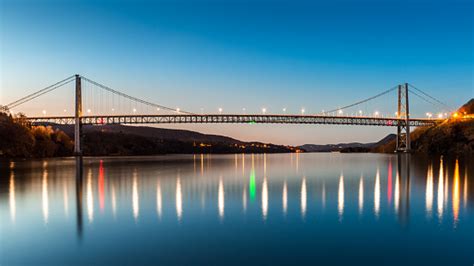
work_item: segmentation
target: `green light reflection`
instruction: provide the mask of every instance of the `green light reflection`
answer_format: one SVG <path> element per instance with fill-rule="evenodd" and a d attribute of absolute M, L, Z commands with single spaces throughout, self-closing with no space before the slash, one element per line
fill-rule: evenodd
<path fill-rule="evenodd" d="M 256 170 L 252 169 L 250 174 L 249 189 L 250 194 L 250 198 L 252 202 L 255 200 L 256 191 L 255 176 L 255 171 Z"/>

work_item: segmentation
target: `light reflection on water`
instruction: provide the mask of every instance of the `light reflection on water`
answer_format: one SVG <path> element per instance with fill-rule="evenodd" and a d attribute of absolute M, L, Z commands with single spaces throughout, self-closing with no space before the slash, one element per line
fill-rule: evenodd
<path fill-rule="evenodd" d="M 0 194 L 1 233 L 13 241 L 1 243 L 2 255 L 0 264 L 22 264 L 34 261 L 57 264 L 55 260 L 50 261 L 53 251 L 32 252 L 31 261 L 16 255 L 21 247 L 47 242 L 60 252 L 77 259 L 77 264 L 87 264 L 94 259 L 80 256 L 84 250 L 97 249 L 97 243 L 109 243 L 98 250 L 118 249 L 122 251 L 114 258 L 103 257 L 110 262 L 122 262 L 120 256 L 136 256 L 123 247 L 139 238 L 147 248 L 173 243 L 166 254 L 158 256 L 144 247 L 142 255 L 152 258 L 149 262 L 160 262 L 167 264 L 194 262 L 207 264 L 209 258 L 203 250 L 199 253 L 185 251 L 191 241 L 212 245 L 225 256 L 232 249 L 242 252 L 249 251 L 243 243 L 253 237 L 272 247 L 271 251 L 284 265 L 291 255 L 282 251 L 291 247 L 280 241 L 280 233 L 289 234 L 292 251 L 295 245 L 302 250 L 316 245 L 322 250 L 349 247 L 359 252 L 346 259 L 361 260 L 367 265 L 373 250 L 384 253 L 383 247 L 398 250 L 417 244 L 431 247 L 426 254 L 412 254 L 407 257 L 413 264 L 429 254 L 437 264 L 441 259 L 431 252 L 443 246 L 444 256 L 452 253 L 465 262 L 474 257 L 462 251 L 474 243 L 473 229 L 472 196 L 468 187 L 472 164 L 465 160 L 431 159 L 395 155 L 339 154 L 320 154 L 236 155 L 205 155 L 123 158 L 84 159 L 83 165 L 75 159 L 10 162 L 2 169 L 2 183 L 7 189 Z M 260 264 L 265 256 L 254 253 L 255 264 Z M 240 264 L 246 260 L 241 258 L 231 262 L 224 260 L 223 264 Z M 354 234 L 367 240 L 360 244 Z M 388 241 L 380 245 L 379 236 Z M 67 219 L 74 212 L 77 219 Z M 166 238 L 152 237 L 158 233 Z M 112 238 L 121 241 L 111 244 Z M 38 235 L 33 238 L 24 237 L 33 234 Z M 87 225 L 83 226 L 83 219 L 87 219 Z M 187 253 L 188 262 L 182 255 Z M 86 217 L 82 216 L 84 205 Z M 308 264 L 312 260 L 301 260 Z"/>

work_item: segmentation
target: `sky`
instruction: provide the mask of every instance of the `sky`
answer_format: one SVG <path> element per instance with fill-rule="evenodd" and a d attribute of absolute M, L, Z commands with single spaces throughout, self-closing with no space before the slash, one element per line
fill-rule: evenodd
<path fill-rule="evenodd" d="M 156 103 L 197 113 L 217 113 L 219 108 L 227 113 L 259 113 L 265 107 L 268 113 L 299 113 L 303 107 L 308 115 L 337 108 L 371 96 L 407 81 L 452 107 L 457 107 L 474 97 L 474 50 L 473 46 L 474 2 L 467 0 L 455 1 L 399 0 L 271 1 L 267 0 L 245 1 L 182 1 L 72 1 L 0 0 L 0 104 L 6 104 L 76 73 L 131 95 Z M 204 133 L 221 134 L 240 139 L 295 145 L 307 143 L 371 142 L 395 132 L 395 128 L 313 125 L 183 125 L 166 127 L 196 130 Z M 72 87 L 64 92 L 56 92 L 12 110 L 34 116 L 47 109 L 49 115 L 63 115 L 62 110 L 72 110 Z M 387 115 L 394 113 L 397 99 L 394 92 L 360 108 L 369 115 L 376 110 Z M 412 116 L 423 117 L 426 112 L 447 112 L 412 95 L 410 101 Z M 347 115 L 358 110 L 348 110 Z"/>

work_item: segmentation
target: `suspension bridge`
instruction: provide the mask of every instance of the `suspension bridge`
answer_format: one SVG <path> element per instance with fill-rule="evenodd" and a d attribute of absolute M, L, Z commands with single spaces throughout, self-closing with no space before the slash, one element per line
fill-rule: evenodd
<path fill-rule="evenodd" d="M 266 114 L 264 109 L 262 114 L 223 114 L 220 109 L 218 114 L 199 114 L 155 103 L 135 97 L 114 89 L 80 75 L 73 75 L 52 85 L 28 95 L 1 107 L 4 111 L 8 111 L 71 83 L 75 84 L 74 95 L 74 116 L 46 116 L 43 110 L 43 116 L 27 117 L 26 120 L 33 125 L 38 125 L 50 123 L 66 125 L 74 125 L 74 132 L 75 154 L 82 155 L 81 143 L 82 125 L 135 124 L 220 124 L 229 123 L 236 124 L 240 123 L 261 124 L 315 124 L 338 125 L 373 126 L 397 127 L 397 137 L 396 152 L 410 152 L 410 127 L 425 126 L 432 126 L 446 119 L 442 117 L 415 118 L 410 116 L 409 101 L 409 93 L 413 94 L 431 104 L 450 108 L 446 104 L 408 83 L 397 85 L 374 96 L 339 108 L 316 114 L 304 114 L 303 110 L 301 114 Z M 377 114 L 370 116 L 364 116 L 361 111 L 356 115 L 344 115 L 343 110 L 359 106 L 394 91 L 398 92 L 397 111 L 394 117 L 383 117 Z M 85 116 L 83 110 L 83 88 L 86 84 L 98 88 L 101 92 L 105 92 L 113 96 L 100 96 L 99 107 L 106 106 L 108 111 L 101 114 L 91 114 L 88 108 Z M 139 114 L 134 106 L 138 105 L 145 106 L 149 110 L 160 111 L 165 113 Z M 116 114 L 116 107 L 124 104 L 133 110 L 132 114 Z M 92 94 L 92 98 L 97 97 Z"/>

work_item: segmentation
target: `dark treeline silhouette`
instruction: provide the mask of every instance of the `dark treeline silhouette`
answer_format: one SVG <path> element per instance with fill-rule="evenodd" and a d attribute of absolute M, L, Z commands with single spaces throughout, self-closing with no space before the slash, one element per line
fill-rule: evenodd
<path fill-rule="evenodd" d="M 118 132 L 107 132 L 95 131 L 93 132 L 86 132 L 83 139 L 84 146 L 83 150 L 85 155 L 145 155 L 168 154 L 173 154 L 214 153 L 218 154 L 235 153 L 282 153 L 295 151 L 293 147 L 269 144 L 256 143 L 244 143 L 212 142 L 204 143 L 200 142 L 176 140 L 156 138 Z"/>
<path fill-rule="evenodd" d="M 60 130 L 56 130 L 49 126 L 33 126 L 27 122 L 24 115 L 20 114 L 13 116 L 12 115 L 0 112 L 0 156 L 5 157 L 42 157 L 67 156 L 72 154 L 73 143 L 70 137 Z"/>

